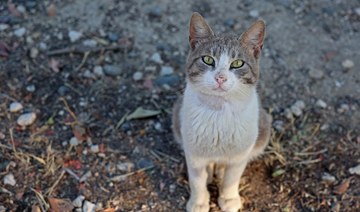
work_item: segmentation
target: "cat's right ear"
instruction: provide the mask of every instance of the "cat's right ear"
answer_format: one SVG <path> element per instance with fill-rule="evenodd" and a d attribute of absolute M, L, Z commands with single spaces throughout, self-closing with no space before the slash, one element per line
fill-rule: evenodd
<path fill-rule="evenodd" d="M 198 13 L 196 12 L 194 12 L 191 17 L 189 31 L 189 42 L 192 49 L 194 49 L 199 41 L 203 39 L 205 39 L 209 37 L 214 36 L 214 33 L 203 17 Z"/>

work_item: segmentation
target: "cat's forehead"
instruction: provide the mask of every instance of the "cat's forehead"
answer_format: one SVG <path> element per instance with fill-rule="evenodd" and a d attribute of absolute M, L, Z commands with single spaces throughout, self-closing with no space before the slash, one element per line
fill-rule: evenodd
<path fill-rule="evenodd" d="M 242 49 L 240 45 L 239 36 L 233 35 L 220 35 L 212 38 L 207 41 L 207 42 L 203 43 L 199 50 L 200 50 L 199 53 L 202 54 L 211 54 L 211 55 L 219 58 L 221 55 L 226 54 L 230 56 L 231 57 L 237 57 L 242 51 Z"/>

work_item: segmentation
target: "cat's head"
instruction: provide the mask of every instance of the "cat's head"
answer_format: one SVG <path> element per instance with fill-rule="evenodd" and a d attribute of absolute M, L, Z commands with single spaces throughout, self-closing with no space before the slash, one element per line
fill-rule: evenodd
<path fill-rule="evenodd" d="M 249 95 L 251 90 L 255 88 L 259 75 L 259 60 L 260 54 L 263 44 L 265 33 L 265 23 L 261 20 L 257 21 L 246 31 L 240 35 L 216 35 L 204 19 L 199 13 L 194 13 L 191 18 L 189 30 L 189 41 L 191 49 L 187 61 L 187 80 L 195 90 L 204 94 L 216 96 L 236 96 L 240 95 L 245 96 Z"/>

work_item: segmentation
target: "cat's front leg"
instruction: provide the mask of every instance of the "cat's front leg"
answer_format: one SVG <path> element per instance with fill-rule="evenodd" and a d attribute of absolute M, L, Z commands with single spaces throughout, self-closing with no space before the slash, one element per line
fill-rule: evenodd
<path fill-rule="evenodd" d="M 208 212 L 210 208 L 209 207 L 209 201 L 210 197 L 209 193 L 207 189 L 207 178 L 208 176 L 207 169 L 206 165 L 196 165 L 188 160 L 187 159 L 189 181 L 191 192 L 190 198 L 186 206 L 187 212 Z"/>
<path fill-rule="evenodd" d="M 243 163 L 230 164 L 226 166 L 225 171 L 224 178 L 222 183 L 220 186 L 220 194 L 218 200 L 219 205 L 222 211 L 229 212 L 236 212 L 240 209 L 242 208 L 242 204 L 241 199 L 239 195 L 238 189 L 240 181 L 241 176 L 246 166 L 246 162 L 241 162 Z"/>

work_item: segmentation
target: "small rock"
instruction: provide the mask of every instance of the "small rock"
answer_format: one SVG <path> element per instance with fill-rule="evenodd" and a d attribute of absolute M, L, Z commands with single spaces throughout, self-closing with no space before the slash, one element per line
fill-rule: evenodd
<path fill-rule="evenodd" d="M 153 166 L 153 162 L 147 159 L 143 158 L 142 158 L 136 163 L 138 164 L 136 164 L 139 169 L 146 168 L 152 166 Z"/>
<path fill-rule="evenodd" d="M 315 104 L 316 106 L 321 108 L 325 109 L 327 106 L 326 102 L 322 101 L 324 100 L 318 99 Z"/>
<path fill-rule="evenodd" d="M 66 86 L 60 86 L 57 91 L 59 94 L 60 95 L 62 96 L 67 95 L 65 94 L 71 90 Z"/>
<path fill-rule="evenodd" d="M 68 145 L 68 142 L 67 141 L 63 141 L 62 144 L 63 148 L 64 147 Z"/>
<path fill-rule="evenodd" d="M 179 76 L 175 75 L 171 75 L 169 76 L 161 76 L 156 79 L 154 80 L 156 81 L 154 81 L 157 86 L 162 86 L 164 85 L 173 86 L 179 83 L 180 81 L 180 80 Z"/>
<path fill-rule="evenodd" d="M 259 16 L 259 11 L 255 10 L 251 10 L 249 13 L 249 15 L 254 18 L 260 17 Z"/>
<path fill-rule="evenodd" d="M 325 130 L 329 129 L 330 125 L 329 127 L 329 124 L 326 123 L 324 124 L 320 127 L 321 132 L 322 131 L 327 131 Z"/>
<path fill-rule="evenodd" d="M 68 35 L 71 42 L 75 42 L 81 38 L 82 37 L 82 33 L 81 32 L 70 30 L 72 31 L 69 31 Z"/>
<path fill-rule="evenodd" d="M 17 102 L 12 102 L 14 103 L 11 103 L 9 108 L 10 112 L 17 112 L 23 109 L 23 107 L 21 103 Z"/>
<path fill-rule="evenodd" d="M 7 208 L 3 207 L 5 206 L 0 205 L 0 212 L 4 212 L 8 211 Z"/>
<path fill-rule="evenodd" d="M 341 104 L 339 108 L 337 110 L 338 113 L 344 113 L 348 111 L 349 111 L 350 108 L 349 105 L 344 103 L 345 104 Z"/>
<path fill-rule="evenodd" d="M 105 65 L 103 69 L 104 69 L 104 73 L 110 76 L 117 76 L 121 74 L 121 70 L 119 66 L 111 65 Z"/>
<path fill-rule="evenodd" d="M 162 126 L 160 122 L 156 122 L 158 123 L 155 123 L 154 128 L 158 131 L 162 131 Z"/>
<path fill-rule="evenodd" d="M 43 42 L 40 42 L 39 44 L 39 48 L 42 50 L 47 50 L 47 44 Z"/>
<path fill-rule="evenodd" d="M 355 9 L 355 13 L 359 16 L 360 16 L 360 7 L 359 7 Z"/>
<path fill-rule="evenodd" d="M 6 139 L 4 138 L 6 137 L 4 133 L 0 132 L 0 140 Z"/>
<path fill-rule="evenodd" d="M 33 45 L 34 41 L 32 37 L 31 36 L 27 36 L 26 39 L 25 39 L 27 44 L 29 45 Z"/>
<path fill-rule="evenodd" d="M 86 180 L 92 176 L 92 175 L 91 171 L 89 171 L 85 173 L 79 180 L 81 182 L 85 182 Z"/>
<path fill-rule="evenodd" d="M 230 28 L 234 26 L 235 24 L 235 20 L 232 18 L 228 18 L 224 21 L 224 25 L 230 27 Z"/>
<path fill-rule="evenodd" d="M 26 12 L 26 8 L 22 5 L 18 5 L 16 8 L 20 13 L 25 14 Z"/>
<path fill-rule="evenodd" d="M 101 77 L 104 75 L 103 68 L 100 66 L 95 66 L 93 71 L 96 76 Z"/>
<path fill-rule="evenodd" d="M 286 108 L 288 109 L 285 109 L 283 115 L 284 113 L 284 115 L 288 120 L 292 120 L 294 118 L 293 115 L 293 114 L 290 109 Z"/>
<path fill-rule="evenodd" d="M 324 181 L 331 182 L 332 183 L 336 181 L 336 178 L 330 174 L 326 172 L 322 174 L 322 180 Z"/>
<path fill-rule="evenodd" d="M 299 100 L 295 102 L 294 105 L 295 106 L 302 110 L 305 109 L 305 105 L 304 101 L 300 100 Z"/>
<path fill-rule="evenodd" d="M 149 14 L 150 17 L 158 18 L 161 17 L 162 13 L 162 9 L 159 7 L 154 7 L 150 9 Z"/>
<path fill-rule="evenodd" d="M 176 185 L 175 184 L 171 184 L 169 187 L 169 191 L 170 193 L 174 193 L 176 188 Z"/>
<path fill-rule="evenodd" d="M 121 171 L 124 171 L 129 172 L 133 169 L 134 165 L 134 163 L 128 162 L 122 162 L 117 164 L 117 168 Z"/>
<path fill-rule="evenodd" d="M 143 79 L 143 73 L 139 71 L 138 71 L 134 73 L 133 76 L 133 80 L 135 81 L 139 81 Z"/>
<path fill-rule="evenodd" d="M 108 35 L 108 39 L 112 42 L 117 42 L 119 40 L 119 36 L 117 34 L 113 33 L 109 33 Z"/>
<path fill-rule="evenodd" d="M 161 56 L 159 53 L 155 53 L 151 56 L 150 60 L 156 63 L 161 64 L 163 63 L 163 59 L 162 61 Z"/>
<path fill-rule="evenodd" d="M 292 105 L 290 109 L 293 115 L 297 116 L 297 117 L 301 116 L 303 112 L 302 111 L 305 107 L 305 103 L 301 100 L 296 101 L 293 105 Z"/>
<path fill-rule="evenodd" d="M 161 68 L 160 75 L 163 76 L 170 75 L 174 73 L 174 69 L 172 67 L 168 66 L 162 66 Z"/>
<path fill-rule="evenodd" d="M 23 37 L 25 35 L 26 31 L 26 29 L 22 27 L 23 28 L 16 29 L 14 32 L 15 36 L 19 37 Z"/>
<path fill-rule="evenodd" d="M 98 153 L 99 151 L 99 145 L 93 145 L 90 147 L 90 151 L 94 153 Z"/>
<path fill-rule="evenodd" d="M 95 212 L 96 205 L 86 200 L 85 199 L 83 206 L 83 212 Z"/>
<path fill-rule="evenodd" d="M 314 79 L 319 79 L 323 78 L 324 74 L 325 73 L 321 70 L 317 69 L 311 69 L 309 72 L 309 76 Z"/>
<path fill-rule="evenodd" d="M 355 174 L 360 175 L 360 164 L 356 166 L 349 169 L 350 174 Z"/>
<path fill-rule="evenodd" d="M 281 120 L 275 120 L 273 123 L 273 125 L 276 131 L 280 132 L 283 131 L 284 127 L 283 129 L 284 122 Z M 292 114 L 291 115 L 292 117 Z"/>
<path fill-rule="evenodd" d="M 347 59 L 343 61 L 342 64 L 343 68 L 347 70 L 348 70 L 354 67 L 354 62 L 351 60 Z"/>
<path fill-rule="evenodd" d="M 85 78 L 96 79 L 96 76 L 90 71 L 89 70 L 85 70 L 85 73 L 84 71 L 83 75 Z"/>
<path fill-rule="evenodd" d="M 70 145 L 73 146 L 77 146 L 79 144 L 79 140 L 75 137 L 72 137 L 70 140 Z"/>
<path fill-rule="evenodd" d="M 39 50 L 38 49 L 33 47 L 33 48 L 30 49 L 30 57 L 34 59 L 35 58 L 38 56 L 39 52 Z"/>
<path fill-rule="evenodd" d="M 3 179 L 3 182 L 6 186 L 7 184 L 13 186 L 17 185 L 16 184 L 16 181 L 13 174 L 11 173 L 7 174 Z"/>
<path fill-rule="evenodd" d="M 36 114 L 32 112 L 30 113 L 26 113 L 21 115 L 17 120 L 17 124 L 21 126 L 27 126 L 33 124 L 36 118 Z"/>
<path fill-rule="evenodd" d="M 72 203 L 74 206 L 79 208 L 82 207 L 83 203 L 83 202 L 85 199 L 86 198 L 82 195 L 79 195 L 76 199 L 72 201 Z"/>
<path fill-rule="evenodd" d="M 96 47 L 97 45 L 97 41 L 90 39 L 86 39 L 88 40 L 83 41 L 83 45 L 85 46 L 92 47 Z"/>
<path fill-rule="evenodd" d="M 9 28 L 9 25 L 5 24 L 0 24 L 0 31 L 3 31 Z"/>
<path fill-rule="evenodd" d="M 26 87 L 26 89 L 27 91 L 32 93 L 35 92 L 36 88 L 35 89 L 35 85 L 30 85 Z"/>

